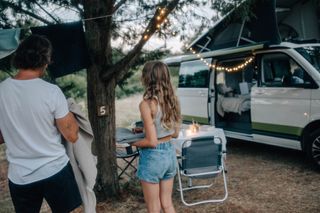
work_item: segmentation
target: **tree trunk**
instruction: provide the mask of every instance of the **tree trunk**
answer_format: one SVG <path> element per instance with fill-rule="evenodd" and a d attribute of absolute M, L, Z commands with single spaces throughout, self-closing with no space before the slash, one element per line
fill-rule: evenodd
<path fill-rule="evenodd" d="M 98 157 L 98 162 L 97 166 L 98 172 L 97 180 L 95 189 L 98 200 L 100 201 L 104 200 L 108 197 L 117 197 L 119 193 L 119 187 L 117 175 L 117 171 L 115 153 L 115 135 L 114 137 L 115 129 L 115 78 L 107 82 L 103 82 L 99 76 L 96 67 L 88 70 L 88 108 L 90 120 L 92 125 L 95 138 L 94 141 L 94 150 Z M 97 116 L 98 107 L 104 106 L 106 112 L 106 116 Z"/>
<path fill-rule="evenodd" d="M 90 20 L 85 22 L 86 30 L 86 39 L 92 65 L 91 65 L 87 71 L 87 83 L 88 106 L 89 118 L 92 126 L 95 139 L 94 140 L 94 151 L 98 157 L 98 162 L 97 166 L 98 172 L 95 189 L 98 201 L 102 201 L 109 197 L 117 197 L 119 194 L 119 184 L 117 174 L 117 170 L 115 152 L 115 94 L 116 80 L 115 75 L 111 76 L 107 79 L 103 80 L 101 77 L 102 73 L 112 70 L 112 63 L 111 58 L 112 54 L 111 43 L 111 30 L 112 16 L 108 17 Z M 84 3 L 85 18 L 97 17 L 108 14 L 112 14 L 113 6 L 113 0 L 107 0 L 103 1 L 95 0 L 85 0 Z M 98 116 L 99 110 L 105 114 Z"/>

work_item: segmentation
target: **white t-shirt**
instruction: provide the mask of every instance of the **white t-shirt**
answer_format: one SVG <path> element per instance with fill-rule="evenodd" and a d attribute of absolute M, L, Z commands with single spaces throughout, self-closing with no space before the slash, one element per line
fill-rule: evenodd
<path fill-rule="evenodd" d="M 55 85 L 49 83 L 38 78 L 29 80 L 17 80 L 9 78 L 0 83 L 0 128 L 7 147 L 7 159 L 9 163 L 8 177 L 14 184 L 27 184 L 47 178 L 59 172 L 62 168 L 66 166 L 69 160 L 64 147 L 61 143 L 61 135 L 55 125 L 55 119 L 61 118 L 67 115 L 69 111 L 66 99 L 61 90 Z"/>

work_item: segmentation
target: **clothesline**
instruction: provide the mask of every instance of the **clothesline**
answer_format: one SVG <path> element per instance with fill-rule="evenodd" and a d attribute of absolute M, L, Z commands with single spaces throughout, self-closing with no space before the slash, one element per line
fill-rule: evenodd
<path fill-rule="evenodd" d="M 82 22 L 94 20 L 99 19 L 105 18 L 113 16 L 113 14 L 109 15 L 105 15 L 94 17 L 81 19 L 77 21 L 64 22 L 60 23 L 54 23 L 57 24 L 66 24 L 74 22 L 82 21 Z M 14 28 L 19 28 L 21 30 L 30 30 L 31 27 L 16 27 Z M 124 19 L 126 20 L 115 20 L 115 22 L 118 22 L 131 21 L 127 19 L 128 20 Z M 0 30 L 3 30 L 3 28 L 0 28 Z M 136 21 L 138 19 L 137 17 Z"/>
<path fill-rule="evenodd" d="M 82 21 L 86 21 L 98 19 L 105 18 L 113 16 L 113 14 L 108 14 L 110 15 L 106 15 L 94 17 L 89 18 L 81 19 Z"/>
<path fill-rule="evenodd" d="M 31 33 L 46 36 L 51 42 L 54 50 L 52 55 L 52 59 L 53 63 L 49 65 L 49 69 L 51 76 L 55 78 L 70 74 L 77 71 L 88 67 L 90 63 L 89 58 L 88 51 L 86 45 L 84 33 L 83 28 L 83 23 L 80 21 L 67 23 L 49 25 L 37 27 L 30 27 Z M 21 28 L 13 28 L 11 29 L 6 29 L 0 30 L 0 59 L 10 55 L 16 50 L 20 42 L 20 34 Z"/>
<path fill-rule="evenodd" d="M 21 30 L 31 30 L 32 34 L 38 34 L 46 36 L 50 40 L 55 51 L 53 53 L 52 58 L 54 63 L 49 66 L 49 70 L 52 76 L 56 78 L 69 74 L 89 66 L 90 62 L 85 40 L 83 25 L 83 21 L 88 21 L 105 18 L 112 16 L 114 14 L 108 14 L 110 15 L 105 15 L 82 19 L 78 21 L 61 23 L 45 25 L 45 26 L 15 28 L 7 29 L 0 29 L 0 59 L 6 57 L 14 52 L 19 45 L 20 39 L 19 39 Z"/>
<path fill-rule="evenodd" d="M 110 14 L 112 15 L 106 15 L 94 17 L 89 18 L 81 19 L 77 21 L 64 22 L 60 23 L 55 23 L 58 24 L 65 24 L 74 22 L 83 21 L 89 21 L 99 19 L 110 17 L 114 14 Z M 16 27 L 14 28 L 19 28 L 21 30 L 28 30 L 32 27 Z M 3 30 L 1 27 L 0 30 Z"/>

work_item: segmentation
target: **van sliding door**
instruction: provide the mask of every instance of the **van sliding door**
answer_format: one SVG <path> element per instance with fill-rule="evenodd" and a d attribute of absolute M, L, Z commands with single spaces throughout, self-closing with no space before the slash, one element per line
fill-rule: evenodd
<path fill-rule="evenodd" d="M 179 74 L 179 86 L 177 92 L 179 99 L 181 107 L 181 111 L 184 121 L 190 122 L 195 121 L 204 124 L 209 124 L 208 109 L 208 89 L 210 77 L 209 74 L 209 68 L 204 61 L 198 60 L 181 63 Z M 207 63 L 211 64 L 211 59 L 204 59 Z"/>

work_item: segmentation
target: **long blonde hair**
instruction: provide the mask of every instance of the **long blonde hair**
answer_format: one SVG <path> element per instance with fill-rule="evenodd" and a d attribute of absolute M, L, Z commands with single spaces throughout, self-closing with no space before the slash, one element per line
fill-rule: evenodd
<path fill-rule="evenodd" d="M 158 61 L 150 61 L 145 64 L 142 73 L 142 82 L 145 88 L 145 91 L 143 96 L 144 100 L 149 100 L 156 99 L 159 105 L 162 112 L 161 125 L 167 129 L 171 129 L 175 128 L 175 124 L 181 123 L 181 116 L 180 107 L 177 96 L 176 96 L 171 82 L 169 69 L 165 63 Z"/>

